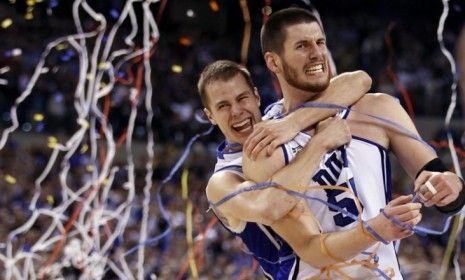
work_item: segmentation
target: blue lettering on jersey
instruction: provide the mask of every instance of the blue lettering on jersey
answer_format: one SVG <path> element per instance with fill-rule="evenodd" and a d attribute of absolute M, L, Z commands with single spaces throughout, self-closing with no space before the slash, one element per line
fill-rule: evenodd
<path fill-rule="evenodd" d="M 339 177 L 343 168 L 343 164 L 341 160 L 339 160 L 337 152 L 335 152 L 324 162 L 325 168 L 320 170 L 311 178 L 320 185 L 336 185 Z M 349 197 L 345 197 L 337 201 L 337 196 L 344 193 L 344 190 L 329 189 L 325 189 L 327 196 L 327 202 L 336 205 L 341 208 L 342 208 L 355 215 L 358 215 L 359 213 L 355 203 L 353 199 Z M 346 226 L 355 221 L 351 218 L 344 215 L 337 210 L 329 207 L 330 211 L 338 213 L 333 216 L 336 225 L 340 227 Z M 344 182 L 338 185 L 340 186 L 348 188 L 347 182 Z M 347 178 L 348 180 L 353 182 L 353 178 Z"/>

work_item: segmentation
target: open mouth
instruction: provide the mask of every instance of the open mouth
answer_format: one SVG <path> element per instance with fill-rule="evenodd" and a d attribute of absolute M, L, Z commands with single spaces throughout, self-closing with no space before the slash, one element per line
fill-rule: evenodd
<path fill-rule="evenodd" d="M 232 127 L 234 130 L 240 133 L 244 133 L 245 132 L 253 129 L 252 121 L 251 117 L 240 122 L 233 124 Z"/>
<path fill-rule="evenodd" d="M 305 73 L 308 74 L 314 74 L 323 73 L 323 64 L 319 64 L 317 65 L 313 65 L 315 66 L 305 68 Z"/>

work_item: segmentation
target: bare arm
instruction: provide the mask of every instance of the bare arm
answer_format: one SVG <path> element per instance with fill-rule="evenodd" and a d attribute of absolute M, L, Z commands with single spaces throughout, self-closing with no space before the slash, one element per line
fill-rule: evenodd
<path fill-rule="evenodd" d="M 256 159 L 261 150 L 266 148 L 268 156 L 280 145 L 289 141 L 300 131 L 306 128 L 314 125 L 320 121 L 336 114 L 338 109 L 310 108 L 302 108 L 293 112 L 281 119 L 266 121 L 259 123 L 254 126 L 254 131 L 248 138 L 244 145 L 244 153 L 252 159 Z M 312 101 L 318 102 L 334 104 L 342 106 L 348 106 L 354 103 L 362 97 L 371 88 L 371 78 L 363 71 L 355 71 L 341 74 L 333 78 L 328 88 L 320 94 L 318 98 Z"/>
<path fill-rule="evenodd" d="M 217 202 L 227 195 L 239 190 L 253 185 L 257 182 L 265 182 L 270 180 L 280 185 L 303 185 L 307 184 L 313 172 L 309 171 L 315 169 L 323 156 L 328 150 L 325 145 L 319 145 L 320 141 L 317 139 L 312 141 L 305 149 L 306 156 L 301 156 L 288 165 L 284 167 L 284 159 L 282 151 L 278 150 L 269 158 L 262 165 L 258 165 L 249 159 L 243 158 L 243 168 L 245 174 L 250 173 L 256 175 L 251 175 L 252 180 L 247 181 L 237 174 L 227 171 L 221 171 L 214 174 L 210 179 L 206 191 L 208 199 L 213 202 Z M 287 194 L 284 190 L 274 187 L 270 187 L 262 190 L 244 192 L 235 196 L 224 204 L 220 205 L 218 209 L 227 220 L 232 228 L 244 221 L 257 222 L 262 224 L 269 225 L 286 215 L 297 203 L 297 199 Z M 253 172 L 248 172 L 246 166 L 253 168 Z M 294 176 L 294 174 L 308 174 L 308 176 Z"/>
<path fill-rule="evenodd" d="M 352 258 L 363 250 L 378 242 L 369 235 L 361 233 L 362 228 L 356 228 L 343 232 L 329 233 L 321 235 L 316 219 L 310 213 L 304 201 L 294 204 L 293 210 L 283 215 L 273 222 L 271 218 L 267 221 L 276 233 L 283 237 L 303 260 L 313 266 L 322 267 Z M 293 162 L 273 175 L 273 180 L 283 185 L 306 185 L 312 173 L 312 160 L 308 161 L 308 157 L 316 157 L 323 154 L 330 147 L 342 145 L 343 143 L 331 142 L 327 139 L 344 139 L 345 144 L 350 138 L 344 121 L 335 117 L 320 131 L 316 135 Z M 220 207 L 221 212 L 239 219 L 253 219 L 252 215 L 263 210 L 260 205 L 270 205 L 267 207 L 282 208 L 282 204 L 290 206 L 286 201 L 280 201 L 284 198 L 278 196 L 282 194 L 279 189 L 273 188 L 261 191 L 242 193 Z M 418 210 L 421 205 L 407 202 L 404 198 L 393 202 L 385 208 L 386 213 L 412 225 L 418 223 L 421 218 Z M 389 241 L 409 236 L 411 233 L 396 226 L 379 214 L 377 217 L 367 222 L 386 240 Z M 210 187 L 214 186 L 213 178 L 218 179 L 217 186 L 231 185 L 231 183 L 215 174 L 210 183 L 207 192 L 211 201 Z M 275 191 L 275 195 L 269 192 L 268 198 L 262 196 L 266 191 Z M 234 189 L 251 184 L 251 182 L 245 182 L 240 186 L 236 185 Z M 321 247 L 320 238 L 325 238 L 325 248 Z M 273 168 L 279 167 L 283 163 L 277 163 Z M 238 175 L 235 180 L 242 180 Z M 288 169 L 288 174 L 282 171 Z M 262 213 L 268 213 L 271 208 Z M 303 213 L 296 215 L 295 211 Z M 302 174 L 311 174 L 303 177 Z M 330 133 L 335 137 L 329 137 Z M 267 161 L 273 161 L 273 157 Z M 278 156 L 277 161 L 282 160 Z M 256 174 L 260 170 L 254 170 Z M 243 195 L 248 194 L 248 198 Z M 412 200 L 409 196 L 407 200 Z M 267 203 L 259 204 L 266 201 Z"/>
<path fill-rule="evenodd" d="M 318 130 L 311 140 L 297 156 L 295 160 L 290 163 L 295 167 L 292 169 L 293 173 L 288 172 L 284 174 L 278 171 L 285 165 L 283 153 L 281 149 L 277 149 L 272 153 L 271 157 L 266 157 L 264 150 L 260 153 L 258 158 L 254 160 L 244 155 L 243 160 L 243 170 L 246 177 L 253 181 L 260 182 L 267 180 L 269 178 L 276 182 L 278 179 L 279 174 L 283 174 L 283 178 L 284 182 L 279 184 L 286 186 L 307 185 L 310 181 L 311 177 L 318 166 L 323 156 L 326 152 L 343 145 L 349 142 L 351 138 L 349 130 L 345 120 L 336 117 L 326 121 L 324 128 Z M 313 152 L 317 149 L 318 153 Z"/>
<path fill-rule="evenodd" d="M 398 128 L 393 128 L 381 121 L 365 117 L 358 117 L 358 122 L 365 122 L 364 127 L 365 131 L 376 130 L 373 126 L 379 127 L 384 135 L 379 138 L 385 138 L 385 143 L 393 152 L 409 175 L 414 178 L 420 169 L 428 162 L 437 157 L 434 151 L 429 147 L 423 143 L 407 135 Z M 371 95 L 367 95 L 356 104 L 355 109 L 358 111 L 378 116 L 393 121 L 407 129 L 416 137 L 420 137 L 412 121 L 399 102 L 390 96 L 383 94 L 375 94 Z M 451 172 L 433 172 L 423 171 L 415 181 L 415 192 L 428 181 L 431 183 L 436 190 L 436 194 L 430 193 L 426 195 L 427 199 L 425 205 L 429 206 L 433 205 L 444 206 L 456 200 L 462 188 L 462 184 L 458 176 Z"/>
<path fill-rule="evenodd" d="M 314 137 L 301 154 L 290 164 L 284 167 L 284 159 L 282 151 L 278 150 L 261 165 L 244 157 L 243 162 L 244 173 L 249 175 L 252 180 L 246 181 L 238 175 L 227 171 L 215 173 L 210 179 L 206 190 L 208 199 L 213 202 L 217 202 L 230 193 L 252 185 L 256 182 L 264 182 L 270 180 L 280 185 L 286 186 L 293 185 L 306 185 L 325 153 L 329 150 L 344 144 L 350 140 L 350 135 L 346 122 L 338 118 L 334 118 L 325 128 Z M 278 188 L 271 187 L 260 191 L 247 191 L 235 196 L 225 203 L 219 206 L 217 210 L 233 225 L 245 221 L 256 222 L 268 225 L 282 217 L 294 207 L 297 200 Z"/>
<path fill-rule="evenodd" d="M 273 230 L 285 239 L 301 259 L 305 262 L 316 267 L 323 267 L 353 258 L 361 252 L 378 242 L 359 225 L 354 228 L 342 231 L 329 233 L 324 233 L 320 234 L 316 220 L 308 211 L 308 209 L 304 209 L 302 215 L 296 215 L 292 213 L 287 215 L 272 225 Z M 402 196 L 393 200 L 386 206 L 385 211 L 387 214 L 405 223 L 413 226 L 420 222 L 421 218 L 420 210 L 422 204 L 418 203 L 411 203 L 412 196 Z M 375 230 L 387 242 L 400 239 L 410 236 L 412 232 L 401 228 L 395 225 L 387 219 L 381 213 L 374 218 L 368 221 L 369 226 Z"/>
<path fill-rule="evenodd" d="M 289 195 L 284 191 L 277 188 L 272 187 L 262 190 L 244 192 L 235 196 L 231 199 L 218 207 L 217 211 L 219 210 L 221 215 L 227 219 L 230 226 L 233 229 L 240 225 L 241 221 L 245 221 L 256 222 L 268 225 L 279 219 L 291 210 L 295 206 L 297 199 Z M 221 171 L 214 174 L 210 179 L 207 186 L 206 193 L 209 201 L 216 203 L 227 195 L 244 188 L 256 184 L 250 181 L 246 181 L 240 176 L 234 173 L 227 171 Z"/>

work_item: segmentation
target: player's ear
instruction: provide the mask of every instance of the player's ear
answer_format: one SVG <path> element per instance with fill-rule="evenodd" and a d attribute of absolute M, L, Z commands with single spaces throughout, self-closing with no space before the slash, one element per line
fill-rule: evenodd
<path fill-rule="evenodd" d="M 204 107 L 203 111 L 209 120 L 213 125 L 216 125 L 217 124 L 213 117 L 212 116 L 212 115 L 209 109 L 205 108 Z"/>
<path fill-rule="evenodd" d="M 257 99 L 258 103 L 258 106 L 262 105 L 261 104 L 261 100 L 260 95 L 257 88 L 255 86 L 254 89 L 254 94 Z"/>
<path fill-rule="evenodd" d="M 280 64 L 279 58 L 277 54 L 273 52 L 266 52 L 264 56 L 265 61 L 268 68 L 270 70 L 274 73 L 278 73 L 279 71 L 279 62 Z"/>

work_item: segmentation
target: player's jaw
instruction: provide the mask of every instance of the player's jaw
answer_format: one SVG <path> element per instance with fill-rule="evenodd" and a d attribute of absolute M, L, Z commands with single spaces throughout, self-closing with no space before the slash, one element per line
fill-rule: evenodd
<path fill-rule="evenodd" d="M 330 77 L 326 61 L 320 62 L 307 63 L 300 67 L 295 67 L 290 63 L 283 61 L 284 78 L 289 84 L 298 89 L 306 91 L 315 92 L 320 92 L 324 90 L 329 84 Z"/>

